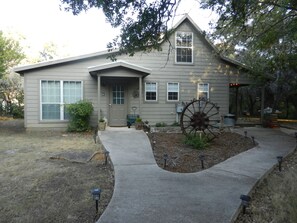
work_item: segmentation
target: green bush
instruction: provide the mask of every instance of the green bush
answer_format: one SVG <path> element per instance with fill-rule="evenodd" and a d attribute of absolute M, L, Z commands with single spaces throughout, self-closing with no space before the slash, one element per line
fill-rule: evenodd
<path fill-rule="evenodd" d="M 12 104 L 11 109 L 11 113 L 14 119 L 15 118 L 20 118 L 20 119 L 24 118 L 24 106 L 20 105 Z"/>
<path fill-rule="evenodd" d="M 185 144 L 188 145 L 189 145 L 195 148 L 196 149 L 201 150 L 207 148 L 209 145 L 208 139 L 202 134 L 203 135 L 187 135 L 184 141 Z"/>
<path fill-rule="evenodd" d="M 160 123 L 156 123 L 156 127 L 166 127 L 167 126 L 166 123 L 162 122 L 158 122 Z"/>
<path fill-rule="evenodd" d="M 86 131 L 90 129 L 90 127 L 89 123 L 90 117 L 93 111 L 93 107 L 92 103 L 85 100 L 82 100 L 76 103 L 67 105 L 66 107 L 66 111 L 69 116 L 69 118 L 68 131 L 73 132 L 81 132 Z"/>

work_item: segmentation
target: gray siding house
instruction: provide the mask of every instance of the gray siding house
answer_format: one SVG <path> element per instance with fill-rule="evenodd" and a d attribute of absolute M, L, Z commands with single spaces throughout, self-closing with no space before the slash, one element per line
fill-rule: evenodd
<path fill-rule="evenodd" d="M 50 128 L 63 129 L 67 127 L 67 118 L 65 114 L 65 104 L 71 103 L 84 99 L 91 101 L 94 107 L 94 112 L 91 119 L 92 125 L 96 126 L 101 117 L 107 118 L 109 126 L 127 126 L 127 115 L 136 114 L 153 125 L 159 122 L 163 122 L 169 125 L 179 120 L 180 113 L 178 109 L 183 102 L 188 102 L 195 98 L 204 97 L 219 105 L 221 115 L 227 114 L 229 109 L 229 90 L 230 84 L 248 84 L 248 79 L 242 71 L 240 64 L 220 55 L 212 44 L 206 39 L 197 25 L 186 15 L 175 27 L 175 33 L 169 38 L 173 48 L 168 55 L 169 42 L 164 42 L 162 47 L 163 51 L 155 51 L 147 53 L 139 52 L 132 57 L 125 55 L 118 56 L 117 61 L 113 62 L 106 57 L 111 53 L 107 51 L 51 61 L 15 68 L 15 71 L 24 77 L 25 105 L 25 128 L 30 129 L 46 129 Z"/>

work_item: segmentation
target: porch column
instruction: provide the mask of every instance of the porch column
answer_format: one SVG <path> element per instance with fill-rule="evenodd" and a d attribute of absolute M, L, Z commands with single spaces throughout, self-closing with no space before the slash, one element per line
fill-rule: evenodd
<path fill-rule="evenodd" d="M 139 102 L 138 106 L 139 110 L 139 115 L 141 118 L 141 109 L 142 111 L 141 107 L 142 95 L 142 77 L 139 77 Z"/>
<path fill-rule="evenodd" d="M 101 103 L 101 77 L 97 74 L 98 75 L 97 78 L 97 93 L 98 91 L 97 96 L 97 100 L 98 106 L 97 104 L 98 110 L 98 115 L 97 122 L 99 122 L 100 116 L 101 115 L 100 112 L 101 108 L 100 110 L 101 106 L 100 107 Z"/>

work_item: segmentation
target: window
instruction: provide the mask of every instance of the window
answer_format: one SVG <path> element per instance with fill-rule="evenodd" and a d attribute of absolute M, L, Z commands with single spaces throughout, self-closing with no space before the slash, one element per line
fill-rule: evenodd
<path fill-rule="evenodd" d="M 167 100 L 170 101 L 178 101 L 179 99 L 179 83 L 167 83 Z"/>
<path fill-rule="evenodd" d="M 157 101 L 157 83 L 145 83 L 145 101 Z"/>
<path fill-rule="evenodd" d="M 82 99 L 82 81 L 62 81 L 42 80 L 41 83 L 41 120 L 63 120 L 67 119 L 67 115 L 65 111 L 65 104 L 74 103 Z"/>
<path fill-rule="evenodd" d="M 203 99 L 208 100 L 209 98 L 209 86 L 208 82 L 207 84 L 200 84 L 199 82 L 198 86 L 197 97 L 199 99 Z"/>
<path fill-rule="evenodd" d="M 193 33 L 185 32 L 176 32 L 176 62 L 179 63 L 193 63 Z"/>
<path fill-rule="evenodd" d="M 114 85 L 113 88 L 113 93 L 112 91 L 113 97 L 113 104 L 124 104 L 124 90 L 123 86 L 119 85 Z"/>

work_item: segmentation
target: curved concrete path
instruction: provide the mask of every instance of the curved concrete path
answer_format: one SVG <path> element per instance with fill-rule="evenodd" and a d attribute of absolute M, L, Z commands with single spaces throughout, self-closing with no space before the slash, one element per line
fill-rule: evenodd
<path fill-rule="evenodd" d="M 295 149 L 295 138 L 282 132 L 278 129 L 246 128 L 249 136 L 254 136 L 259 146 L 231 158 L 209 169 L 196 173 L 181 174 L 168 172 L 158 167 L 154 159 L 150 143 L 144 131 L 137 131 L 133 129 L 110 128 L 100 134 L 100 138 L 103 144 L 110 154 L 115 170 L 115 187 L 113 196 L 106 210 L 98 221 L 100 223 L 184 223 L 209 223 L 230 223 L 239 209 L 241 202 L 239 198 L 241 194 L 248 194 L 260 178 L 266 173 L 277 163 L 276 156 L 285 156 Z"/>

